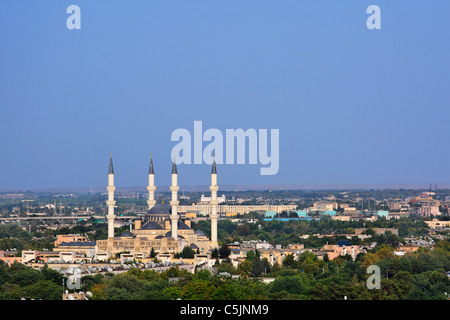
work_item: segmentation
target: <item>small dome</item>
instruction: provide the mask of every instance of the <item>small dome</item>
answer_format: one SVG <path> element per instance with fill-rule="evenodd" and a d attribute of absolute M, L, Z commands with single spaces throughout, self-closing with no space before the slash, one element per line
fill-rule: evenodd
<path fill-rule="evenodd" d="M 166 233 L 164 237 L 172 237 L 172 232 L 170 231 Z M 180 239 L 184 239 L 184 237 L 180 235 L 178 235 L 179 240 Z"/>
<path fill-rule="evenodd" d="M 134 237 L 134 235 L 129 231 L 124 231 L 121 235 L 120 237 Z"/>
<path fill-rule="evenodd" d="M 204 236 L 206 235 L 202 232 L 204 231 L 199 230 L 195 230 L 197 231 L 193 232 L 199 236 Z"/>
<path fill-rule="evenodd" d="M 197 245 L 193 243 L 192 242 L 189 246 L 190 248 L 195 250 L 198 249 L 199 249 Z"/>

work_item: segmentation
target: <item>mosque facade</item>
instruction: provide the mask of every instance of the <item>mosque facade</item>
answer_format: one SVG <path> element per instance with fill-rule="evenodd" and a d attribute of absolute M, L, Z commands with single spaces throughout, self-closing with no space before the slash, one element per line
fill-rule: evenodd
<path fill-rule="evenodd" d="M 218 247 L 217 236 L 217 222 L 218 218 L 217 209 L 218 204 L 217 195 L 218 188 L 217 181 L 217 170 L 215 160 L 212 165 L 210 190 L 211 192 L 210 202 L 211 210 L 210 216 L 211 224 L 211 240 L 200 230 L 192 230 L 190 219 L 181 220 L 178 213 L 179 207 L 178 194 L 177 167 L 174 160 L 172 169 L 171 200 L 169 204 L 156 204 L 155 197 L 154 170 L 152 157 L 150 161 L 148 192 L 148 211 L 145 216 L 134 221 L 134 230 L 126 231 L 119 236 L 114 236 L 115 205 L 114 194 L 115 190 L 114 181 L 114 170 L 111 155 L 108 176 L 108 198 L 106 202 L 108 209 L 106 217 L 108 222 L 108 238 L 104 240 L 97 240 L 97 252 L 104 252 L 110 255 L 123 252 L 140 253 L 148 256 L 152 250 L 156 253 L 179 253 L 187 246 L 199 253 L 206 253 L 211 249 Z"/>

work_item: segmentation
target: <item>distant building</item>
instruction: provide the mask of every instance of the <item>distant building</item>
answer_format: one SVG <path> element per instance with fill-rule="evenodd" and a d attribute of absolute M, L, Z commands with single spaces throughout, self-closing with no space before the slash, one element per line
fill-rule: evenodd
<path fill-rule="evenodd" d="M 407 244 L 399 246 L 398 251 L 403 252 L 414 252 L 418 250 L 419 248 L 419 246 L 418 245 L 410 244 Z"/>
<path fill-rule="evenodd" d="M 430 221 L 425 221 L 426 224 L 431 228 L 437 229 L 438 228 L 450 227 L 450 221 L 441 221 L 437 219 L 434 219 Z"/>
<path fill-rule="evenodd" d="M 338 204 L 335 202 L 315 202 L 314 204 L 314 208 L 320 211 L 330 211 L 335 210 L 338 208 Z"/>
<path fill-rule="evenodd" d="M 302 210 L 298 211 L 295 211 L 299 218 L 304 218 L 308 216 L 306 210 Z"/>
<path fill-rule="evenodd" d="M 211 201 L 211 197 L 207 197 L 202 194 L 201 197 L 199 205 L 200 204 L 209 204 Z M 224 203 L 226 200 L 226 199 L 225 195 L 220 196 L 222 197 L 217 197 L 217 201 L 220 205 L 220 203 Z"/>
<path fill-rule="evenodd" d="M 344 212 L 342 213 L 350 215 L 353 214 L 357 213 L 357 211 L 355 207 L 346 207 L 345 209 L 344 207 Z"/>
<path fill-rule="evenodd" d="M 375 213 L 380 217 L 388 217 L 389 213 L 388 211 L 379 210 Z"/>
<path fill-rule="evenodd" d="M 267 218 L 274 218 L 276 216 L 277 212 L 275 211 L 266 211 L 264 216 Z"/>
<path fill-rule="evenodd" d="M 430 206 L 424 205 L 417 209 L 417 211 L 418 215 L 426 217 L 428 217 L 432 215 L 434 216 L 438 216 L 441 215 L 440 211 L 438 206 Z"/>
<path fill-rule="evenodd" d="M 91 257 L 95 256 L 96 250 L 96 241 L 85 241 L 83 242 L 77 241 L 75 242 L 63 242 L 53 249 L 54 252 L 62 252 L 83 253 L 86 257 Z"/>
<path fill-rule="evenodd" d="M 413 204 L 433 206 L 437 206 L 437 208 L 440 204 L 440 201 L 433 199 L 433 197 L 429 194 L 431 193 L 424 193 L 416 197 L 411 197 L 410 199 L 410 203 Z"/>
<path fill-rule="evenodd" d="M 4 262 L 8 265 L 10 265 L 14 263 L 22 263 L 22 257 L 18 257 L 14 256 L 18 253 L 15 251 L 0 251 L 0 260 Z"/>
<path fill-rule="evenodd" d="M 396 228 L 372 228 L 376 235 L 385 234 L 386 232 L 390 232 L 393 234 L 398 235 L 398 229 Z M 355 235 L 360 235 L 369 228 L 355 228 Z"/>
<path fill-rule="evenodd" d="M 186 212 L 185 215 L 186 218 L 189 219 L 197 218 L 197 213 L 195 212 Z"/>
<path fill-rule="evenodd" d="M 66 242 L 64 243 L 77 242 L 87 242 L 87 237 L 85 236 L 70 234 L 66 235 L 57 235 L 57 239 L 54 243 L 55 247 L 58 247 L 61 243 Z"/>
<path fill-rule="evenodd" d="M 337 215 L 330 217 L 333 219 L 331 220 L 345 221 L 349 221 L 351 220 L 351 216 L 349 215 Z"/>
<path fill-rule="evenodd" d="M 236 212 L 228 212 L 224 215 L 227 217 L 234 217 L 238 215 Z"/>
<path fill-rule="evenodd" d="M 332 260 L 339 256 L 349 255 L 352 257 L 353 261 L 360 252 L 361 252 L 360 248 L 361 247 L 357 245 L 353 245 L 349 242 L 345 240 L 340 240 L 334 245 L 324 245 L 324 246 L 320 251 L 326 252 L 326 255 L 327 253 L 329 259 Z"/>

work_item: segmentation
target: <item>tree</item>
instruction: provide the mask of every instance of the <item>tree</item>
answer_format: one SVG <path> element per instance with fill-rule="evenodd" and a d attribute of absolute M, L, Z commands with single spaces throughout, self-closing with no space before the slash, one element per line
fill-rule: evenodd
<path fill-rule="evenodd" d="M 23 296 L 28 298 L 38 300 L 40 299 L 45 300 L 61 300 L 62 287 L 49 280 L 41 280 L 33 284 L 25 287 L 22 291 Z"/>
<path fill-rule="evenodd" d="M 194 258 L 195 254 L 195 250 L 187 246 L 185 246 L 182 251 L 178 254 L 177 253 L 176 257 L 187 258 L 185 259 L 190 259 Z"/>
<path fill-rule="evenodd" d="M 195 280 L 191 281 L 183 287 L 182 294 L 183 299 L 190 300 L 211 300 L 213 296 L 214 287 L 210 283 L 209 281 L 198 279 L 200 280 Z"/>
<path fill-rule="evenodd" d="M 282 263 L 282 266 L 286 268 L 297 269 L 298 269 L 299 265 L 298 261 L 296 260 L 292 254 L 288 254 L 284 259 Z"/>
<path fill-rule="evenodd" d="M 247 259 L 238 264 L 237 271 L 240 275 L 244 276 L 248 276 L 252 270 L 253 268 L 253 264 L 249 259 L 248 261 Z"/>
<path fill-rule="evenodd" d="M 212 251 L 211 256 L 213 259 L 217 259 L 219 256 L 219 250 L 218 252 L 217 248 L 216 248 Z"/>
<path fill-rule="evenodd" d="M 221 259 L 225 259 L 229 257 L 231 253 L 231 251 L 228 246 L 227 244 L 222 244 L 222 245 L 219 250 L 219 256 Z"/>
<path fill-rule="evenodd" d="M 132 300 L 136 298 L 141 292 L 143 288 L 144 283 L 135 276 L 131 275 L 127 273 L 114 275 L 108 282 L 104 290 L 108 300 Z"/>
<path fill-rule="evenodd" d="M 280 277 L 276 278 L 272 285 L 270 289 L 271 292 L 276 292 L 285 291 L 292 294 L 304 294 L 308 291 L 305 285 L 302 280 L 301 276 L 295 275 L 297 276 L 292 276 Z"/>

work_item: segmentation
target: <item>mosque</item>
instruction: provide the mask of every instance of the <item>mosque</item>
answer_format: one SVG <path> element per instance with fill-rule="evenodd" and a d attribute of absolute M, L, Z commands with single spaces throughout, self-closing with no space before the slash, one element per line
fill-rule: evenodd
<path fill-rule="evenodd" d="M 179 253 L 187 246 L 199 253 L 205 253 L 209 250 L 218 247 L 217 236 L 217 222 L 218 218 L 217 209 L 218 204 L 217 193 L 218 189 L 217 182 L 217 172 L 215 160 L 213 164 L 211 174 L 211 184 L 210 188 L 211 194 L 210 202 L 211 210 L 210 218 L 211 222 L 211 240 L 200 230 L 193 230 L 189 219 L 181 220 L 178 213 L 179 203 L 178 199 L 177 168 L 175 161 L 173 161 L 171 187 L 170 185 L 171 197 L 170 204 L 156 204 L 155 196 L 154 171 L 153 161 L 151 156 L 149 171 L 148 198 L 148 211 L 145 216 L 134 221 L 134 230 L 126 231 L 119 236 L 114 236 L 115 205 L 114 194 L 115 190 L 114 181 L 114 171 L 111 155 L 108 176 L 108 198 L 106 202 L 108 209 L 106 217 L 108 222 L 108 239 L 97 241 L 97 252 L 112 255 L 121 252 L 139 253 L 148 256 L 153 248 L 155 253 Z"/>

